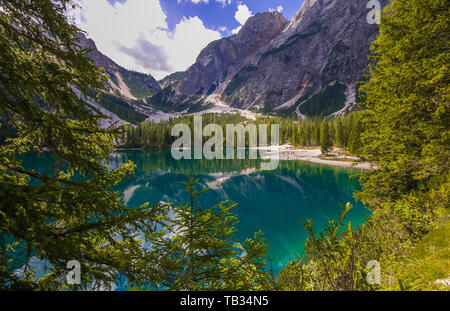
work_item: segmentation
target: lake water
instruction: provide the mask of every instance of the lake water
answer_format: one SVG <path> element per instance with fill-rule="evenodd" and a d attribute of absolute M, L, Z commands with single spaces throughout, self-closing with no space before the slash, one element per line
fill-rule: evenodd
<path fill-rule="evenodd" d="M 327 217 L 334 219 L 339 218 L 340 205 L 350 201 L 354 206 L 347 218 L 355 226 L 363 223 L 370 212 L 353 199 L 353 192 L 360 189 L 358 180 L 350 177 L 359 171 L 296 161 L 280 161 L 278 169 L 271 171 L 260 171 L 260 160 L 174 160 L 169 151 L 120 151 L 111 155 L 109 165 L 113 169 L 130 160 L 136 164 L 135 177 L 127 179 L 119 185 L 119 190 L 124 193 L 124 200 L 129 207 L 136 207 L 146 202 L 157 203 L 162 201 L 177 204 L 188 200 L 185 186 L 180 183 L 186 181 L 188 175 L 199 179 L 200 186 L 212 188 L 201 196 L 198 200 L 203 207 L 211 207 L 225 199 L 240 204 L 233 210 L 239 217 L 237 238 L 242 241 L 247 237 L 252 237 L 254 232 L 260 230 L 264 232 L 269 248 L 269 257 L 276 273 L 289 260 L 303 255 L 303 249 L 307 235 L 299 221 L 309 219 L 314 221 L 316 230 L 320 231 L 328 221 Z"/>

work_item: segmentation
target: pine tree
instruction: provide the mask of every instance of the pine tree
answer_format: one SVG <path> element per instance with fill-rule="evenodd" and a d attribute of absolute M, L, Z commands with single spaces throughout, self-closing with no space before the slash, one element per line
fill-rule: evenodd
<path fill-rule="evenodd" d="M 342 118 L 338 117 L 335 121 L 335 132 L 336 132 L 335 136 L 336 140 L 336 145 L 342 148 L 346 147 L 345 137 L 344 134 L 344 130 L 343 125 Z"/>
<path fill-rule="evenodd" d="M 266 285 L 269 279 L 265 266 L 266 246 L 260 232 L 256 233 L 254 239 L 247 239 L 240 244 L 235 238 L 237 218 L 231 211 L 237 204 L 226 202 L 222 202 L 215 206 L 204 209 L 196 200 L 203 193 L 209 189 L 196 190 L 198 180 L 189 177 L 188 182 L 184 183 L 190 199 L 189 203 L 171 207 L 171 217 L 163 218 L 166 222 L 165 229 L 153 243 L 153 247 L 157 250 L 165 264 L 162 281 L 153 285 L 170 290 L 260 290 Z"/>
<path fill-rule="evenodd" d="M 375 164 L 373 169 L 362 174 L 363 191 L 357 195 L 373 213 L 362 226 L 355 230 L 349 224 L 345 230 L 342 221 L 350 206 L 343 208 L 339 222 L 331 220 L 323 232 L 317 235 L 310 220 L 304 224 L 309 236 L 305 250 L 309 258 L 308 263 L 292 262 L 280 275 L 280 286 L 289 290 L 373 290 L 378 289 L 397 290 L 439 290 L 436 280 L 448 277 L 448 265 L 448 256 L 437 256 L 432 260 L 423 258 L 425 253 L 438 254 L 448 252 L 448 225 L 450 184 L 449 179 L 450 114 L 449 99 L 450 89 L 448 69 L 450 58 L 448 47 L 450 28 L 447 0 L 395 0 L 383 11 L 379 37 L 373 45 L 374 61 L 367 83 L 362 87 L 364 101 L 362 104 L 369 110 L 348 115 L 343 122 L 346 134 L 350 133 L 349 148 Z M 366 281 L 368 263 L 376 258 L 381 267 L 381 285 L 369 285 Z M 432 244 L 433 252 L 424 251 Z M 426 233 L 426 239 L 419 240 Z"/>
<path fill-rule="evenodd" d="M 364 98 L 364 106 L 370 111 L 366 131 L 363 135 L 364 144 L 363 155 L 369 160 L 374 162 L 378 169 L 366 175 L 362 196 L 367 204 L 373 206 L 405 199 L 409 195 L 408 203 L 423 214 L 428 210 L 448 204 L 450 144 L 450 89 L 449 72 L 450 56 L 448 48 L 450 32 L 450 23 L 447 0 L 397 0 L 388 6 L 383 14 L 379 38 L 373 43 L 374 63 L 369 81 L 362 87 Z"/>
<path fill-rule="evenodd" d="M 359 155 L 361 154 L 362 142 L 361 133 L 362 135 L 363 129 L 362 121 L 361 117 L 359 117 L 355 120 L 350 133 L 348 145 L 348 148 L 351 153 L 355 155 Z"/>
<path fill-rule="evenodd" d="M 67 21 L 65 8 L 73 2 L 64 0 L 56 1 L 47 0 L 37 1 L 1 1 L 0 6 L 0 113 L 3 125 L 14 130 L 15 136 L 10 137 L 0 148 L 0 289 L 57 289 L 66 288 L 67 262 L 77 259 L 81 265 L 81 283 L 77 288 L 111 288 L 120 274 L 127 278 L 130 284 L 138 284 L 153 275 L 148 268 L 144 274 L 137 267 L 142 264 L 151 266 L 155 255 L 143 248 L 135 233 L 141 230 L 150 231 L 160 210 L 158 205 L 151 209 L 146 205 L 130 209 L 120 202 L 120 196 L 114 187 L 126 176 L 133 172 L 134 163 L 127 163 L 117 170 L 111 171 L 104 164 L 116 141 L 122 138 L 127 128 L 123 127 L 104 129 L 97 127 L 100 116 L 93 116 L 78 99 L 74 89 L 87 96 L 87 89 L 102 90 L 104 77 L 100 70 L 77 44 L 78 28 Z M 38 155 L 48 151 L 55 160 L 53 172 L 41 173 L 22 167 L 21 156 L 27 152 L 33 152 Z M 49 272 L 44 278 L 36 280 L 29 264 L 31 260 L 45 262 Z"/>
<path fill-rule="evenodd" d="M 320 130 L 320 144 L 322 152 L 325 156 L 330 151 L 333 145 L 332 134 L 328 122 L 325 118 L 321 123 Z"/>

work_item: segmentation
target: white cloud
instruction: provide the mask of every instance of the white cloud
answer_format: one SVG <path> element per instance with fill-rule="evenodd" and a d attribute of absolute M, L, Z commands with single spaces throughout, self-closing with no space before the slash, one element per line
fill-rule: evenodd
<path fill-rule="evenodd" d="M 220 39 L 221 37 L 220 33 L 206 28 L 200 18 L 196 17 L 191 17 L 190 19 L 185 18 L 177 25 L 171 37 L 162 38 L 163 44 L 166 48 L 170 62 L 176 69 L 176 71 L 188 69 L 186 68 L 193 64 L 203 48 L 204 48 L 211 42 Z"/>
<path fill-rule="evenodd" d="M 231 31 L 232 34 L 236 34 L 241 30 L 242 26 L 240 26 L 236 28 Z"/>
<path fill-rule="evenodd" d="M 220 32 L 206 28 L 201 19 L 197 17 L 184 18 L 178 23 L 173 31 L 168 30 L 167 17 L 161 7 L 159 0 L 128 0 L 124 3 L 116 2 L 112 7 L 107 0 L 79 0 L 82 7 L 80 27 L 87 32 L 89 37 L 95 41 L 100 51 L 127 69 L 150 73 L 158 79 L 172 72 L 186 69 L 195 62 L 196 58 L 202 49 L 210 42 L 221 38 Z M 207 2 L 207 0 L 189 0 L 193 2 Z"/>
<path fill-rule="evenodd" d="M 235 14 L 235 19 L 242 25 L 244 25 L 248 18 L 252 17 L 252 13 L 249 9 L 245 4 L 239 4 L 238 7 L 238 9 Z"/>
<path fill-rule="evenodd" d="M 232 0 L 216 0 L 216 2 L 218 2 L 222 4 L 223 6 L 230 5 Z"/>
<path fill-rule="evenodd" d="M 248 19 L 249 18 L 252 16 L 252 12 L 249 9 L 245 4 L 239 4 L 237 8 L 237 10 L 235 14 L 235 18 L 241 25 L 231 31 L 233 33 L 231 34 L 236 34 L 240 31 L 242 27 Z"/>
<path fill-rule="evenodd" d="M 283 6 L 280 5 L 279 7 L 278 5 L 276 9 L 272 8 L 269 9 L 269 12 L 273 12 L 277 11 L 281 13 L 283 10 L 284 9 Z"/>

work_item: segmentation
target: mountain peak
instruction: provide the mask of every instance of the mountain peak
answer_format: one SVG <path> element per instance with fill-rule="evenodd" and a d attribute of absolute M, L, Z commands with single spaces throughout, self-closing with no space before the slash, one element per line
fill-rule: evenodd
<path fill-rule="evenodd" d="M 267 32 L 268 29 L 279 29 L 284 27 L 288 22 L 280 12 L 276 11 L 270 12 L 258 13 L 250 17 L 243 26 L 240 32 L 245 33 L 257 34 L 261 32 Z"/>
<path fill-rule="evenodd" d="M 194 94 L 208 95 L 216 91 L 220 84 L 239 71 L 246 63 L 259 54 L 261 54 L 264 49 L 283 29 L 289 23 L 280 12 L 267 12 L 257 14 L 249 18 L 240 31 L 236 34 L 210 43 L 200 54 L 195 64 L 188 69 L 176 87 L 176 96 L 175 101 L 181 100 L 187 96 Z"/>

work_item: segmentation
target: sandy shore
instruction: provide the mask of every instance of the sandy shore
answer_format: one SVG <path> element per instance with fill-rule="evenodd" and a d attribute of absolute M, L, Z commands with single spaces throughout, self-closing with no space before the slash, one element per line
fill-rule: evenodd
<path fill-rule="evenodd" d="M 286 161 L 302 161 L 315 163 L 333 166 L 351 168 L 366 170 L 372 169 L 371 163 L 365 162 L 358 162 L 357 158 L 336 154 L 333 155 L 333 159 L 326 158 L 322 158 L 322 153 L 320 149 L 313 149 L 315 148 L 307 149 L 300 149 L 294 148 L 288 145 L 282 145 L 284 146 L 271 147 L 270 150 L 271 151 L 266 158 L 273 158 L 278 150 L 279 154 L 279 160 Z"/>

